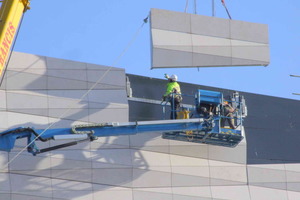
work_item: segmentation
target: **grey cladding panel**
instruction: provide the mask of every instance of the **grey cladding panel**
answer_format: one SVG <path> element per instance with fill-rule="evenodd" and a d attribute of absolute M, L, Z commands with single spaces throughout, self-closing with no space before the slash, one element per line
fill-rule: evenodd
<path fill-rule="evenodd" d="M 183 32 L 188 33 L 190 33 L 191 29 L 191 19 L 190 15 L 186 13 L 176 12 L 164 10 L 155 9 L 151 9 L 151 26 L 152 28 L 166 30 Z"/>
<path fill-rule="evenodd" d="M 255 64 L 255 61 L 251 60 L 243 59 L 239 59 L 233 58 L 232 60 L 232 64 L 235 66 L 239 66 L 239 63 L 243 63 L 245 67 L 246 66 L 248 65 L 251 66 Z M 268 65 L 268 62 L 262 62 L 261 65 L 264 66 Z"/>
<path fill-rule="evenodd" d="M 268 26 L 264 24 L 253 23 L 242 21 L 231 20 L 230 23 L 231 34 L 231 38 L 237 39 L 238 40 L 255 42 L 259 43 L 268 44 L 269 40 L 268 39 Z"/>
<path fill-rule="evenodd" d="M 153 50 L 153 54 L 157 59 L 153 61 L 153 68 L 161 66 L 166 67 L 170 67 L 170 65 L 174 66 L 175 65 L 179 67 L 189 67 L 193 66 L 192 59 L 193 57 L 191 52 L 183 52 L 172 50 L 168 50 L 156 48 L 154 49 Z"/>
<path fill-rule="evenodd" d="M 5 75 L 6 79 L 6 84 L 5 86 L 7 90 L 26 90 L 24 89 L 31 90 L 42 90 L 47 88 L 47 76 L 42 74 L 36 74 L 28 72 L 24 72 L 20 73 L 20 71 L 15 71 L 7 70 L 7 72 Z M 39 71 L 39 69 L 36 69 L 36 71 Z"/>
<path fill-rule="evenodd" d="M 230 65 L 232 64 L 232 60 L 230 58 L 222 56 L 216 56 L 204 54 L 195 54 L 197 53 L 193 54 L 193 65 L 191 66 L 195 67 L 199 66 L 199 63 L 202 63 L 202 65 L 209 66 L 225 66 Z"/>
<path fill-rule="evenodd" d="M 226 19 L 218 18 L 213 18 L 208 16 L 196 15 L 191 15 L 191 32 L 192 34 L 212 36 L 224 38 L 229 38 L 230 36 L 230 28 L 229 23 L 230 25 L 230 20 Z"/>
<path fill-rule="evenodd" d="M 204 67 L 227 66 L 266 66 L 270 63 L 269 50 L 268 29 L 267 25 L 206 16 L 155 9 L 151 9 L 151 16 L 152 68 L 169 68 Z M 191 54 L 196 57 L 199 54 L 207 55 L 207 59 L 195 59 L 185 56 Z"/>

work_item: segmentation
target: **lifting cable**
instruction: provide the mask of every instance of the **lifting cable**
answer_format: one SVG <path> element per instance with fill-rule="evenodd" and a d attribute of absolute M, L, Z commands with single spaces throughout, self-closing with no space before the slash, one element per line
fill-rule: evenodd
<path fill-rule="evenodd" d="M 225 0 L 221 0 L 222 4 L 224 7 L 226 11 L 229 18 L 230 19 L 232 19 L 230 14 L 225 3 Z"/>
<path fill-rule="evenodd" d="M 72 106 L 78 103 L 84 99 L 99 83 L 112 69 L 118 62 L 123 55 L 127 52 L 130 46 L 131 46 L 138 36 L 144 25 L 144 24 L 148 22 L 149 14 L 143 21 L 142 25 L 141 25 L 135 33 L 132 38 L 125 47 L 123 51 L 121 52 L 119 56 L 116 57 L 112 64 L 105 72 L 91 87 L 86 93 L 81 96 L 79 100 L 76 101 L 72 104 L 70 104 L 66 111 L 61 114 L 58 118 L 58 120 L 60 120 L 70 111 Z M 58 122 L 53 122 L 46 128 L 33 140 L 26 146 L 21 150 L 9 161 L 4 165 L 2 169 L 3 169 L 9 165 L 11 163 L 23 152 L 39 138 L 49 129 Z"/>
<path fill-rule="evenodd" d="M 197 0 L 194 0 L 194 14 L 197 14 Z M 189 0 L 186 0 L 186 3 L 184 12 L 187 13 Z"/>
<path fill-rule="evenodd" d="M 221 2 L 224 7 L 229 18 L 229 19 L 233 19 L 232 18 L 226 5 L 225 0 L 221 0 Z M 194 14 L 197 14 L 197 0 L 194 0 Z M 187 13 L 189 0 L 186 0 L 186 3 L 184 12 Z M 213 11 L 212 15 L 215 16 L 214 4 L 214 0 L 212 2 L 212 13 Z"/>
<path fill-rule="evenodd" d="M 186 0 L 185 11 L 184 11 L 186 14 L 188 6 L 188 1 L 190 0 Z"/>

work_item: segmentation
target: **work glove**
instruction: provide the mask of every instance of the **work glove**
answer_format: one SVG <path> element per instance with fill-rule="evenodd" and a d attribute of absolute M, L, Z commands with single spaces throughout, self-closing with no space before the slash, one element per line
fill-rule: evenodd
<path fill-rule="evenodd" d="M 168 74 L 165 73 L 164 76 L 167 80 L 168 79 L 170 78 Z"/>

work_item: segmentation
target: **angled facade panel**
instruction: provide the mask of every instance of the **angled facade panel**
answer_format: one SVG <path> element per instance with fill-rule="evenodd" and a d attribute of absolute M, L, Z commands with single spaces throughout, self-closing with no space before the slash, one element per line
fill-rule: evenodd
<path fill-rule="evenodd" d="M 299 128 L 300 120 L 298 116 L 300 110 L 299 101 L 246 93 L 242 93 L 245 97 L 249 113 L 245 120 L 244 127 L 247 141 L 243 140 L 237 147 L 231 148 L 162 139 L 160 133 L 154 132 L 147 134 L 102 137 L 91 143 L 85 143 L 33 156 L 21 151 L 26 144 L 26 140 L 17 140 L 15 149 L 10 152 L 0 151 L 0 199 L 11 200 L 33 199 L 38 200 L 84 200 L 107 199 L 121 200 L 152 199 L 191 200 L 197 199 L 214 200 L 226 199 L 235 200 L 259 200 L 263 199 L 282 200 L 293 200 L 300 199 Z M 96 83 L 95 69 L 99 75 L 110 67 L 41 57 L 40 64 L 45 60 L 50 60 L 51 66 L 47 62 L 38 68 L 45 68 L 45 73 L 35 72 L 19 58 L 35 61 L 38 56 L 20 53 L 14 53 L 12 58 L 17 67 L 9 67 L 9 72 L 20 72 L 20 77 L 38 73 L 40 77 L 33 76 L 31 83 L 28 78 L 24 85 L 18 84 L 14 78 L 6 76 L 5 81 L 10 86 L 0 90 L 0 96 L 3 100 L 0 104 L 0 129 L 5 130 L 18 126 L 29 126 L 37 128 L 44 128 L 56 121 L 52 128 L 69 127 L 73 124 L 82 124 L 99 122 L 136 121 L 162 119 L 161 95 L 164 91 L 165 80 L 126 74 L 123 69 L 113 68 L 107 77 L 115 77 L 119 79 L 113 86 L 111 80 L 104 79 L 95 90 L 80 101 L 79 100 L 86 91 L 80 88 L 82 84 L 77 84 L 77 89 L 67 84 L 55 89 L 43 85 L 35 87 L 40 84 L 39 78 L 47 81 L 50 75 L 58 78 L 75 80 L 86 85 Z M 181 83 L 184 93 L 192 93 L 198 88 L 223 92 L 226 97 L 233 92 L 225 89 Z M 129 81 L 134 96 L 128 99 L 126 95 L 125 75 Z M 39 142 L 41 149 L 61 143 L 58 141 Z M 85 77 L 73 76 L 72 72 L 78 70 L 83 73 Z M 68 107 L 71 111 L 63 117 L 60 116 Z M 136 101 L 140 98 L 148 98 L 150 102 Z M 70 68 L 70 73 L 57 73 Z M 57 66 L 57 72 L 51 71 Z M 183 103 L 189 103 L 186 97 Z M 69 62 L 74 64 L 73 70 Z"/>
<path fill-rule="evenodd" d="M 184 13 L 156 9 L 152 9 L 151 12 L 152 63 L 152 68 L 174 68 L 197 67 L 237 66 L 267 66 L 270 60 L 269 55 L 268 27 L 267 25 L 227 19 Z M 185 58 L 180 62 L 173 62 L 173 60 L 177 60 L 181 58 L 180 54 L 187 55 L 191 55 L 191 58 Z"/>

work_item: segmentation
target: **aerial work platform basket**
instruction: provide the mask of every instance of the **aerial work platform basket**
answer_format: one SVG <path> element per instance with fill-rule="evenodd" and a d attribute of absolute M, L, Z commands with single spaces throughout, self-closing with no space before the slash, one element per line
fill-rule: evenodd
<path fill-rule="evenodd" d="M 231 102 L 235 108 L 234 119 L 236 123 L 236 128 L 232 129 L 226 126 L 221 128 L 221 120 L 225 120 L 229 118 L 229 117 L 223 115 L 223 101 L 225 101 L 221 92 L 212 91 L 204 90 L 198 90 L 195 96 L 195 106 L 187 106 L 183 105 L 177 112 L 178 118 L 182 118 L 186 119 L 193 118 L 199 118 L 203 119 L 203 130 L 177 131 L 163 132 L 162 138 L 166 139 L 190 142 L 216 145 L 220 146 L 233 147 L 237 146 L 244 138 L 243 127 L 242 125 L 243 117 L 246 117 L 246 112 L 245 114 L 246 107 L 244 98 L 237 93 L 238 92 L 234 93 L 230 100 L 226 100 Z M 165 117 L 166 114 L 166 103 L 162 104 L 163 108 L 163 113 Z M 188 97 L 187 94 L 183 96 Z M 172 110 L 173 108 L 169 108 Z"/>

